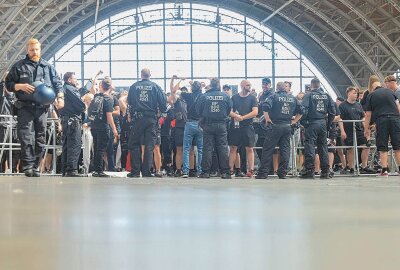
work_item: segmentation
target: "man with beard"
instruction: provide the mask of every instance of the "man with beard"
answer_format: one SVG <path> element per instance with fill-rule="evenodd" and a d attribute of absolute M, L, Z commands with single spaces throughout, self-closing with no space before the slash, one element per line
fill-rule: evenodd
<path fill-rule="evenodd" d="M 41 58 L 41 45 L 37 39 L 30 39 L 27 43 L 27 56 L 13 65 L 5 81 L 8 91 L 16 93 L 18 113 L 17 133 L 21 146 L 21 169 L 27 177 L 40 177 L 39 170 L 40 161 L 44 152 L 44 148 L 46 143 L 45 139 L 48 105 L 43 105 L 34 100 L 33 96 L 35 89 L 32 83 L 39 81 L 52 88 L 56 95 L 55 106 L 59 109 L 64 106 L 62 87 L 61 81 L 53 66 Z"/>
<path fill-rule="evenodd" d="M 248 80 L 243 80 L 241 84 L 242 91 L 232 97 L 232 102 L 233 106 L 230 115 L 232 119 L 230 126 L 228 141 L 230 149 L 229 162 L 231 172 L 233 172 L 234 163 L 237 157 L 237 150 L 239 146 L 244 146 L 246 150 L 246 154 L 248 163 L 247 177 L 252 177 L 254 169 L 254 153 L 253 148 L 255 145 L 255 132 L 252 124 L 253 122 L 253 118 L 257 116 L 258 110 L 256 97 L 250 94 L 251 90 L 251 84 Z"/>

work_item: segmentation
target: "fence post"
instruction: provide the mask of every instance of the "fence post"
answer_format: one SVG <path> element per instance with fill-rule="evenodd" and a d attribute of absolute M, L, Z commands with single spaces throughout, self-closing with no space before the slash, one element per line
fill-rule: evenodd
<path fill-rule="evenodd" d="M 12 160 L 13 152 L 12 148 L 13 140 L 13 117 L 14 116 L 10 115 L 10 120 L 9 125 L 10 123 L 9 136 L 9 142 L 10 140 L 9 149 L 9 167 L 10 173 L 12 173 L 13 165 L 13 158 Z"/>
<path fill-rule="evenodd" d="M 357 139 L 356 126 L 356 122 L 354 122 L 358 120 L 352 120 L 353 128 L 353 140 L 354 156 L 355 172 L 356 175 L 359 176 L 359 163 L 358 154 Z"/>
<path fill-rule="evenodd" d="M 53 136 L 53 147 L 52 145 L 53 151 L 53 157 L 52 164 L 53 162 L 52 170 L 52 174 L 56 174 L 57 170 L 56 169 L 57 158 L 56 151 L 56 128 L 55 121 L 57 120 L 52 119 L 52 132 L 51 136 Z"/>

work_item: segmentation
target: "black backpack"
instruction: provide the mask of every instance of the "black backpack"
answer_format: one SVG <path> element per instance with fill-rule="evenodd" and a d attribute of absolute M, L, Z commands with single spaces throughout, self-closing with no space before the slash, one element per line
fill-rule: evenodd
<path fill-rule="evenodd" d="M 103 116 L 104 96 L 104 94 L 98 94 L 94 96 L 94 98 L 90 104 L 88 110 L 88 119 L 92 122 L 96 120 L 102 120 Z"/>

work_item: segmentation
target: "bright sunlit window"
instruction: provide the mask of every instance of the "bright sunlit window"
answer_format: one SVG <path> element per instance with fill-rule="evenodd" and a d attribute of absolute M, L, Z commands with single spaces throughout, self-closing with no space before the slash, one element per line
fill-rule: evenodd
<path fill-rule="evenodd" d="M 333 97 L 337 97 L 332 88 L 312 62 L 307 59 L 300 51 L 278 34 L 250 18 L 228 10 L 206 5 L 187 3 L 166 3 L 140 7 L 111 17 L 86 30 L 67 44 L 51 58 L 58 72 L 62 74 L 68 71 L 74 71 L 80 80 L 87 80 L 100 69 L 107 75 L 111 76 L 117 88 L 127 88 L 138 79 L 142 68 L 147 67 L 152 70 L 152 79 L 169 92 L 169 81 L 172 75 L 187 78 L 186 85 L 191 80 L 207 81 L 209 77 L 219 77 L 222 84 L 239 85 L 241 80 L 248 78 L 257 92 L 261 91 L 261 78 L 270 77 L 276 83 L 280 81 L 291 81 L 294 95 L 304 90 L 314 76 L 321 78 L 324 87 Z"/>

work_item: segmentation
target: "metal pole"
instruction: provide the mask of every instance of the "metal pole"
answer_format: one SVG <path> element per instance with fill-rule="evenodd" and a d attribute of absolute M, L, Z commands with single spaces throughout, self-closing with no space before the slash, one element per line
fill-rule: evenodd
<path fill-rule="evenodd" d="M 291 138 L 292 140 L 292 174 L 293 176 L 297 176 L 297 150 L 296 152 L 297 147 L 296 138 L 296 134 L 297 130 L 295 130 Z"/>
<path fill-rule="evenodd" d="M 3 143 L 1 146 L 0 155 L 0 159 L 1 161 L 3 156 L 4 150 L 5 146 L 6 148 L 7 137 L 9 136 L 8 132 L 9 134 L 9 127 L 8 125 L 4 136 Z"/>
<path fill-rule="evenodd" d="M 57 158 L 56 151 L 56 132 L 55 121 L 57 120 L 52 120 L 52 126 L 53 130 L 52 134 L 53 138 L 53 158 L 52 162 L 53 162 L 52 174 L 56 174 L 56 162 Z"/>
<path fill-rule="evenodd" d="M 354 163 L 356 167 L 355 170 L 356 175 L 359 176 L 359 164 L 358 153 L 357 140 L 356 127 L 356 123 L 357 122 L 353 121 L 353 138 L 354 156 L 355 161 Z"/>
<path fill-rule="evenodd" d="M 9 132 L 9 138 L 10 142 L 9 147 L 9 169 L 11 174 L 12 172 L 13 165 L 12 152 L 12 145 L 13 141 L 12 138 L 13 122 L 13 117 L 14 116 L 10 115 Z"/>

